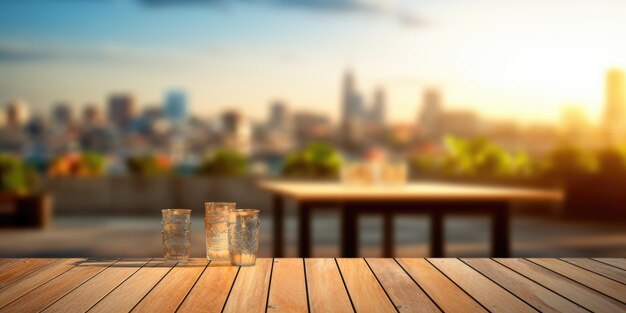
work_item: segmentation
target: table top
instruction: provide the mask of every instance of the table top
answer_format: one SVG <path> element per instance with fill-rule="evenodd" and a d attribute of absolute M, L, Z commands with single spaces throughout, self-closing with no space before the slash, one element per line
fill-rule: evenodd
<path fill-rule="evenodd" d="M 626 312 L 626 259 L 481 259 L 361 258 L 347 259 L 317 258 L 293 259 L 258 259 L 255 266 L 243 267 L 230 266 L 227 262 L 195 259 L 185 263 L 169 264 L 160 259 L 0 259 L 0 312 L 175 312 L 398 312 L 526 312 L 538 310 L 544 312 Z"/>
<path fill-rule="evenodd" d="M 439 201 L 443 200 L 478 201 L 560 201 L 564 198 L 562 190 L 501 187 L 483 186 L 479 185 L 424 182 L 410 183 L 402 185 L 348 185 L 337 182 L 296 182 L 274 181 L 263 181 L 258 184 L 261 189 L 293 198 L 297 200 L 321 200 L 325 201 L 366 200 L 430 200 Z"/>

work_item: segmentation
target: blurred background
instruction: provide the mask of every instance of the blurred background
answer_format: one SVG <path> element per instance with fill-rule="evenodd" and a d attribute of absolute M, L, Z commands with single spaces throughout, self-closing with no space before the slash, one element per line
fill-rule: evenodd
<path fill-rule="evenodd" d="M 161 256 L 160 209 L 187 208 L 194 210 L 193 256 L 204 256 L 203 202 L 234 201 L 240 207 L 261 208 L 261 256 L 271 256 L 271 197 L 255 187 L 259 179 L 337 180 L 345 163 L 381 157 L 406 162 L 409 180 L 563 189 L 566 200 L 557 204 L 514 204 L 512 224 L 512 256 L 583 256 L 626 257 L 626 40 L 626 8 L 621 1 L 549 1 L 271 0 L 84 0 L 0 1 L 0 257 Z M 489 254 L 489 222 L 488 218 L 453 216 L 446 219 L 446 256 L 485 256 Z M 396 219 L 396 251 L 399 256 L 427 256 L 429 221 L 425 218 L 405 217 Z M 314 256 L 337 256 L 340 233 L 338 214 L 314 213 Z M 361 221 L 361 256 L 381 256 L 381 220 L 367 217 Z M 294 206 L 287 205 L 287 255 L 296 253 Z"/>

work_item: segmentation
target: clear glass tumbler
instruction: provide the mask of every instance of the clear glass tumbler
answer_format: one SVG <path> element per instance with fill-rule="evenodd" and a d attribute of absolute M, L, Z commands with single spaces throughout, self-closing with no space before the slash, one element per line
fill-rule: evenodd
<path fill-rule="evenodd" d="M 234 210 L 237 204 L 233 203 L 213 202 L 205 203 L 205 226 L 207 259 L 212 260 L 228 260 L 229 256 L 228 245 L 228 213 Z"/>
<path fill-rule="evenodd" d="M 165 259 L 167 261 L 173 261 L 177 262 L 186 261 L 189 259 L 191 244 L 191 210 L 185 209 L 169 209 L 167 210 L 162 210 L 163 217 L 162 226 L 163 226 L 162 235 Z"/>
<path fill-rule="evenodd" d="M 242 266 L 254 265 L 256 260 L 256 254 L 258 249 L 259 219 L 259 210 L 255 209 L 238 209 L 230 212 L 228 220 L 228 235 L 230 259 L 233 265 Z"/>

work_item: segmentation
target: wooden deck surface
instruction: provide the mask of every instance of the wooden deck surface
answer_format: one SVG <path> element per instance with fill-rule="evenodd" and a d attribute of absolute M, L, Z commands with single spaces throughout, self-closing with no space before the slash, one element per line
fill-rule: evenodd
<path fill-rule="evenodd" d="M 210 262 L 198 258 L 186 263 L 168 264 L 159 259 L 0 259 L 0 312 L 284 312 L 557 312 L 626 312 L 626 259 L 539 259 L 427 259 L 405 258 L 391 259 L 375 258 L 295 259 L 259 259 L 253 267 L 234 267 L 225 262 Z"/>

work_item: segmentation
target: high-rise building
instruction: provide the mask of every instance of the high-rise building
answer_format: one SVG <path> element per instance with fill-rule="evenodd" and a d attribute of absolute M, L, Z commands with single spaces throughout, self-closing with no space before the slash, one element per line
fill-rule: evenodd
<path fill-rule="evenodd" d="M 64 102 L 58 102 L 53 106 L 52 111 L 52 120 L 55 125 L 65 127 L 70 125 L 73 121 L 74 116 L 73 115 L 73 111 L 70 103 Z"/>
<path fill-rule="evenodd" d="M 417 125 L 416 129 L 418 129 L 422 137 L 433 140 L 438 139 L 441 134 L 440 131 L 440 122 L 443 109 L 442 98 L 440 93 L 437 89 L 432 88 L 425 90 L 423 94 L 421 110 L 418 116 Z"/>
<path fill-rule="evenodd" d="M 102 122 L 102 114 L 100 110 L 96 105 L 92 104 L 88 104 L 83 108 L 82 115 L 82 121 L 85 125 L 90 127 L 99 126 Z"/>
<path fill-rule="evenodd" d="M 108 116 L 109 120 L 118 130 L 125 131 L 129 129 L 132 123 L 134 116 L 136 108 L 136 101 L 133 95 L 127 94 L 114 94 L 109 97 L 108 108 Z"/>
<path fill-rule="evenodd" d="M 270 110 L 268 120 L 268 126 L 273 129 L 285 130 L 288 128 L 289 120 L 289 112 L 286 104 L 283 101 L 277 100 L 270 103 Z"/>
<path fill-rule="evenodd" d="M 19 100 L 15 100 L 8 103 L 6 107 L 6 119 L 5 124 L 7 128 L 17 129 L 23 126 L 28 121 L 29 117 L 29 112 L 27 103 L 23 101 Z"/>
<path fill-rule="evenodd" d="M 375 89 L 373 103 L 371 110 L 371 121 L 380 127 L 384 126 L 386 117 L 385 112 L 386 101 L 385 92 L 381 86 Z"/>
<path fill-rule="evenodd" d="M 359 144 L 362 140 L 363 130 L 362 132 L 363 122 L 363 117 L 362 98 L 356 89 L 354 76 L 351 71 L 347 71 L 344 76 L 342 92 L 342 106 L 341 131 L 340 136 L 343 144 L 349 147 L 353 147 Z"/>
<path fill-rule="evenodd" d="M 604 120 L 603 119 L 607 143 L 611 145 L 618 144 L 626 138 L 626 86 L 623 71 L 616 69 L 612 69 L 607 72 L 606 78 L 605 95 Z"/>
<path fill-rule="evenodd" d="M 171 91 L 166 94 L 164 108 L 163 112 L 165 117 L 171 121 L 178 122 L 184 121 L 187 117 L 187 97 L 185 91 Z"/>

